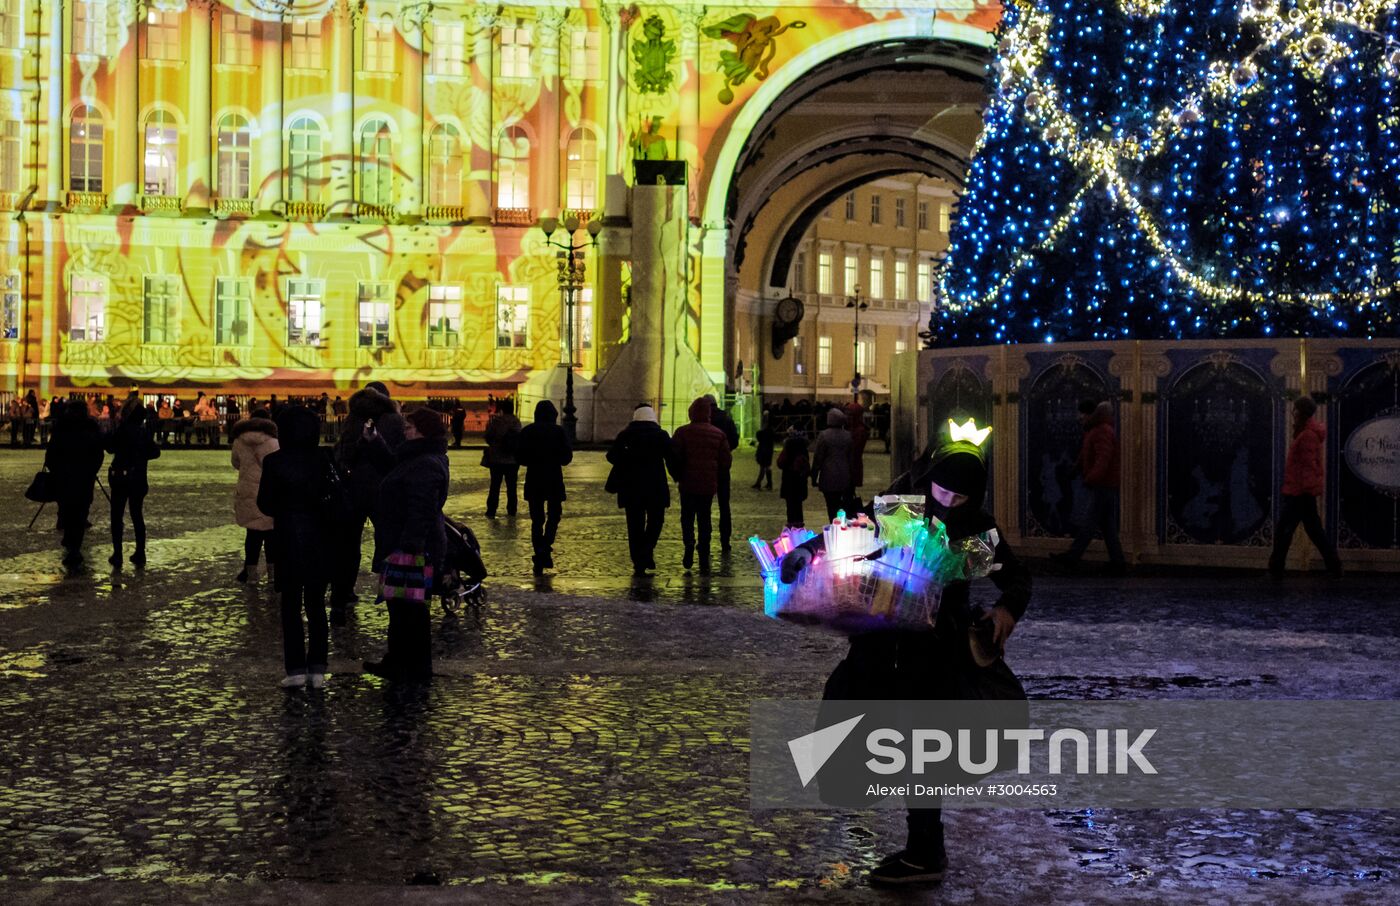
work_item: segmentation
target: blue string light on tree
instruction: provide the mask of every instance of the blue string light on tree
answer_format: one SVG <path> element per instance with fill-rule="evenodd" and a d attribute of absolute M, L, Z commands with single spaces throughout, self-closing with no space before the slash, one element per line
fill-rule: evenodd
<path fill-rule="evenodd" d="M 930 323 L 934 343 L 951 345 L 1065 340 L 1298 336 L 1395 336 L 1400 281 L 1400 0 L 1119 0 L 1112 2 L 1010 0 L 1000 32 L 991 101 L 939 279 L 940 305 Z"/>

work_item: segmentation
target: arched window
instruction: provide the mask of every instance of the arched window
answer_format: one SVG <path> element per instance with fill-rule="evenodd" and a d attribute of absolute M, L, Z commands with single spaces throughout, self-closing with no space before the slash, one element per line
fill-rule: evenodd
<path fill-rule="evenodd" d="M 300 117 L 293 121 L 289 133 L 289 201 L 319 202 L 321 198 L 323 157 L 323 136 L 319 125 L 309 117 Z"/>
<path fill-rule="evenodd" d="M 217 149 L 218 158 L 217 191 L 219 197 L 227 199 L 246 199 L 250 197 L 251 149 L 251 130 L 248 121 L 240 115 L 230 113 L 219 122 Z"/>
<path fill-rule="evenodd" d="M 597 141 L 591 130 L 580 128 L 571 133 L 566 150 L 566 208 L 577 211 L 592 211 L 597 205 L 598 162 Z"/>
<path fill-rule="evenodd" d="M 445 206 L 461 205 L 461 187 L 463 162 L 460 133 L 453 125 L 444 123 L 436 126 L 430 134 L 430 177 L 429 194 L 430 204 Z"/>
<path fill-rule="evenodd" d="M 70 190 L 82 192 L 103 192 L 103 152 L 104 128 L 101 115 L 97 109 L 89 106 L 80 106 L 74 110 L 70 122 Z"/>
<path fill-rule="evenodd" d="M 178 134 L 173 116 L 166 111 L 154 111 L 147 119 L 144 132 L 145 148 L 144 153 L 143 194 L 155 196 L 177 196 L 178 150 Z"/>
<path fill-rule="evenodd" d="M 380 206 L 392 205 L 392 135 L 387 121 L 376 118 L 365 123 L 361 129 L 360 138 L 360 200 L 366 204 Z"/>
<path fill-rule="evenodd" d="M 511 126 L 502 131 L 498 144 L 497 155 L 497 207 L 501 209 L 529 209 L 529 169 L 530 141 L 524 129 L 518 126 Z"/>

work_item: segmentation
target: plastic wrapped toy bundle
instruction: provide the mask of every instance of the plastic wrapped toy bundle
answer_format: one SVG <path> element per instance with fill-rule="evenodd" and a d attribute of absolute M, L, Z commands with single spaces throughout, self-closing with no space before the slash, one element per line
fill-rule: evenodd
<path fill-rule="evenodd" d="M 923 520 L 923 498 L 900 498 L 882 507 L 877 500 L 876 519 L 882 533 L 878 536 L 871 525 L 846 520 L 843 512 L 822 531 L 826 549 L 812 560 L 793 584 L 784 585 L 778 577 L 783 556 L 815 534 L 801 530 L 786 530 L 771 546 L 756 536 L 750 539 L 764 582 L 765 612 L 770 617 L 851 633 L 883 629 L 931 629 L 936 618 L 943 587 L 953 581 L 987 575 L 992 569 L 996 540 L 992 533 L 960 540 L 950 547 L 944 525 L 936 519 Z"/>

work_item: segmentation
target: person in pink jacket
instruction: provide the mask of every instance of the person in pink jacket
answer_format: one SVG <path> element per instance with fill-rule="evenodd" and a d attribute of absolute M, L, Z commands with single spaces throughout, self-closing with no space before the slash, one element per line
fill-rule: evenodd
<path fill-rule="evenodd" d="M 1292 408 L 1293 422 L 1293 437 L 1286 456 L 1280 513 L 1275 532 L 1274 548 L 1269 563 L 1269 573 L 1275 577 L 1282 577 L 1287 554 L 1296 528 L 1301 523 L 1308 537 L 1322 555 L 1328 574 L 1334 577 L 1341 575 L 1341 564 L 1335 548 L 1327 538 L 1318 513 L 1317 498 L 1325 494 L 1325 471 L 1323 463 L 1326 435 L 1325 425 L 1313 418 L 1318 407 L 1312 398 L 1304 396 L 1295 400 Z"/>

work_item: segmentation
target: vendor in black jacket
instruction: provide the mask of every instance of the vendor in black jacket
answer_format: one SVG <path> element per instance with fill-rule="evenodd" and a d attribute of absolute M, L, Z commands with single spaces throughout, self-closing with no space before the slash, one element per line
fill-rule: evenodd
<path fill-rule="evenodd" d="M 996 569 L 988 576 L 1002 593 L 995 606 L 985 611 L 971 607 L 969 581 L 954 581 L 944 588 L 934 628 L 930 631 L 878 631 L 852 635 L 848 654 L 826 681 L 824 700 L 881 700 L 895 697 L 914 700 L 1025 700 L 1022 685 L 1001 657 L 1005 642 L 1027 609 L 1031 591 L 1031 575 L 1003 539 L 995 546 Z M 911 484 L 898 482 L 888 493 L 925 492 L 925 513 L 943 521 L 950 543 L 998 528 L 993 517 L 982 509 L 988 477 L 980 447 L 970 440 L 949 441 L 932 454 L 925 472 Z M 868 876 L 872 883 L 893 885 L 941 881 L 947 866 L 940 809 L 910 809 L 907 816 L 908 838 L 906 848 L 884 859 Z M 783 581 L 791 582 L 820 547 L 821 534 L 783 559 Z"/>

